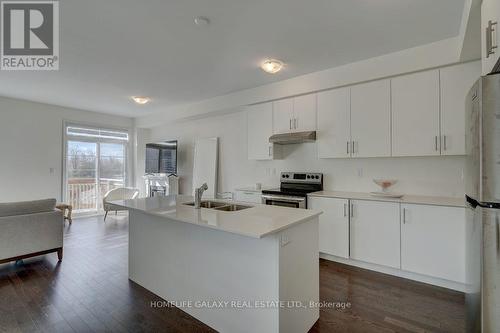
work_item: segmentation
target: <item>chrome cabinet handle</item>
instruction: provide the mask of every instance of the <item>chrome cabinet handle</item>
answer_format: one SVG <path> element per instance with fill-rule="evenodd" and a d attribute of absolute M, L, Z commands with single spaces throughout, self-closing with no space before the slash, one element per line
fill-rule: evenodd
<path fill-rule="evenodd" d="M 343 216 L 346 217 L 347 217 L 347 205 L 348 204 L 344 203 L 343 208 Z"/>
<path fill-rule="evenodd" d="M 350 214 L 351 218 L 354 218 L 354 205 L 355 204 L 351 203 L 350 208 Z"/>
<path fill-rule="evenodd" d="M 292 127 L 292 120 L 290 117 L 289 122 L 289 128 L 291 131 Z"/>
<path fill-rule="evenodd" d="M 497 25 L 497 22 L 493 22 L 489 19 L 488 24 L 488 25 L 486 29 L 486 58 L 489 58 L 490 55 L 495 54 L 494 48 L 495 49 L 499 46 L 497 45 L 493 45 L 493 32 L 496 31 L 493 27 Z"/>
<path fill-rule="evenodd" d="M 349 145 L 350 145 L 349 141 L 347 141 L 347 155 L 349 155 Z"/>
<path fill-rule="evenodd" d="M 294 118 L 294 129 L 297 129 L 298 125 L 297 126 L 298 121 L 297 118 Z"/>
<path fill-rule="evenodd" d="M 497 253 L 500 253 L 500 223 L 499 214 L 497 213 L 495 217 L 496 232 L 497 248 Z"/>
<path fill-rule="evenodd" d="M 269 156 L 272 156 L 271 150 L 272 148 L 270 145 L 268 148 L 268 152 Z"/>
<path fill-rule="evenodd" d="M 446 152 L 447 149 L 447 146 L 446 135 L 443 135 L 443 148 Z"/>
<path fill-rule="evenodd" d="M 438 136 L 435 136 L 435 150 L 438 151 Z"/>
<path fill-rule="evenodd" d="M 403 219 L 403 224 L 406 224 L 406 208 L 403 208 L 403 216 L 402 221 Z"/>

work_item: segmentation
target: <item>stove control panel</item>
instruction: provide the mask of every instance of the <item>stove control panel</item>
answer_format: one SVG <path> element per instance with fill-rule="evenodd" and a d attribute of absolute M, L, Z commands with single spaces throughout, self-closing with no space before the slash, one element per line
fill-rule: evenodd
<path fill-rule="evenodd" d="M 303 173 L 287 172 L 283 172 L 282 171 L 280 180 L 281 182 L 300 183 L 304 183 L 321 184 L 323 181 L 323 177 L 322 173 Z"/>

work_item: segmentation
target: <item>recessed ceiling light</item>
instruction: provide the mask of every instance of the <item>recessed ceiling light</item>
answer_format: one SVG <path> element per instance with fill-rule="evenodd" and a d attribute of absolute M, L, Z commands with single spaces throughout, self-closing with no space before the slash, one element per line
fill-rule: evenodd
<path fill-rule="evenodd" d="M 210 20 L 206 17 L 202 16 L 199 16 L 195 17 L 194 21 L 197 26 L 205 26 L 209 24 L 210 22 Z"/>
<path fill-rule="evenodd" d="M 135 103 L 142 105 L 147 104 L 150 100 L 150 98 L 149 97 L 141 96 L 133 96 L 132 98 Z"/>
<path fill-rule="evenodd" d="M 266 72 L 272 74 L 274 74 L 278 72 L 282 69 L 284 65 L 282 61 L 274 59 L 266 59 L 261 65 L 261 69 Z"/>

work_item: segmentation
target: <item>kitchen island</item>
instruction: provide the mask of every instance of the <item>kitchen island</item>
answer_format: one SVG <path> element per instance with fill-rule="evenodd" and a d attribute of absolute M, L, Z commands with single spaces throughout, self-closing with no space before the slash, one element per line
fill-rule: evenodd
<path fill-rule="evenodd" d="M 196 209 L 190 204 L 194 200 L 188 196 L 165 196 L 112 202 L 129 210 L 129 278 L 213 328 L 221 332 L 307 332 L 319 317 L 319 284 L 318 217 L 321 212 L 257 204 L 238 211 L 228 211 L 211 208 Z"/>

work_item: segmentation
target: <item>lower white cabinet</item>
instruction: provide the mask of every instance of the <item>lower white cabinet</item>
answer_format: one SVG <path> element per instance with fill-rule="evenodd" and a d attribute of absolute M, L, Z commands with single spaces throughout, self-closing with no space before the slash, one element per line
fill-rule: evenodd
<path fill-rule="evenodd" d="M 382 265 L 395 268 L 400 268 L 400 203 L 357 200 L 351 200 L 350 211 L 350 258 L 370 263 Z"/>
<path fill-rule="evenodd" d="M 401 204 L 401 262 L 403 270 L 462 283 L 465 283 L 465 262 L 466 212 L 465 208 L 421 205 L 411 204 Z"/>
<path fill-rule="evenodd" d="M 347 199 L 328 198 L 318 197 L 308 197 L 308 208 L 324 212 L 319 217 L 319 251 L 327 254 L 345 258 L 349 258 L 349 200 Z"/>
<path fill-rule="evenodd" d="M 262 195 L 260 191 L 253 191 L 239 190 L 235 190 L 234 195 L 234 200 L 237 201 L 253 203 L 262 203 Z"/>
<path fill-rule="evenodd" d="M 467 211 L 464 207 L 457 207 L 352 199 L 308 196 L 308 208 L 324 212 L 319 218 L 319 252 L 348 259 L 346 263 L 352 260 L 394 268 L 421 276 L 447 280 L 464 285 L 466 281 L 466 263 Z M 353 261 L 352 265 L 360 265 Z"/>

